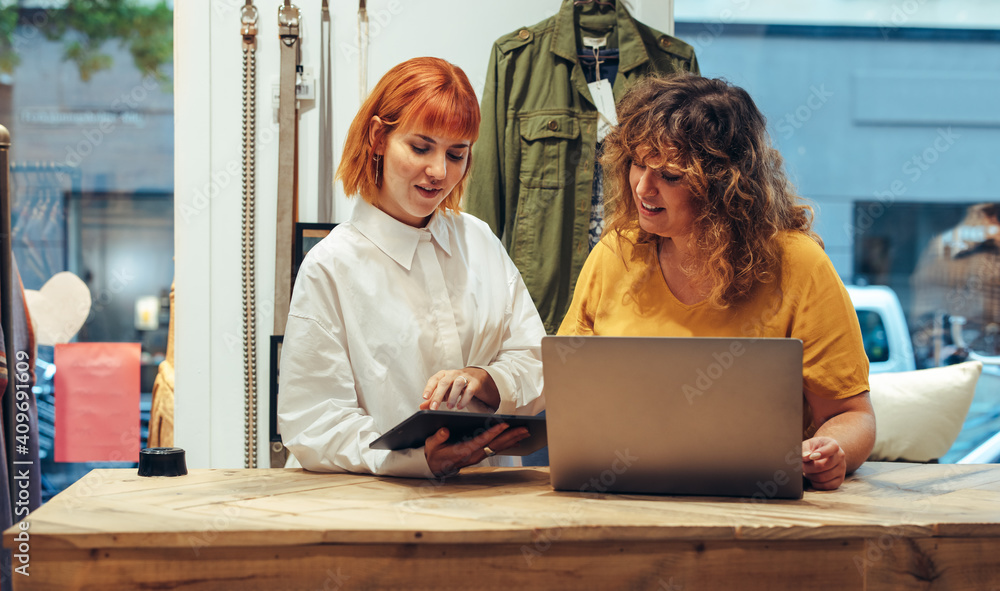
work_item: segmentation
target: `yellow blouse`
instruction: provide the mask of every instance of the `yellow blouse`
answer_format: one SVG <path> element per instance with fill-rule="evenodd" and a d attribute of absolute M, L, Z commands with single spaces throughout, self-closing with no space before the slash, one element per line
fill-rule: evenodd
<path fill-rule="evenodd" d="M 803 391 L 828 399 L 846 398 L 868 391 L 868 364 L 854 307 L 833 265 L 820 246 L 807 236 L 798 232 L 784 232 L 779 237 L 784 251 L 777 281 L 757 286 L 747 300 L 724 310 L 713 307 L 706 301 L 690 305 L 683 304 L 672 294 L 659 269 L 649 276 L 638 298 L 629 293 L 632 286 L 642 278 L 648 263 L 632 259 L 634 244 L 627 233 L 620 242 L 616 235 L 606 235 L 589 256 L 578 279 L 570 308 L 559 329 L 560 335 L 745 337 L 750 338 L 795 338 L 803 341 Z M 804 403 L 805 436 L 811 436 L 814 431 L 808 404 Z"/>

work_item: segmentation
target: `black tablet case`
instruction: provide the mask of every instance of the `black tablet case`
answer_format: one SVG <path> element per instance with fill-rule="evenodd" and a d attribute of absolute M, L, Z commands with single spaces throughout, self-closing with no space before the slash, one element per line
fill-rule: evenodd
<path fill-rule="evenodd" d="M 471 438 L 500 423 L 507 423 L 509 428 L 526 427 L 531 435 L 512 447 L 498 452 L 497 455 L 505 455 L 520 456 L 529 454 L 547 445 L 546 424 L 544 417 L 505 415 L 437 410 L 421 410 L 412 415 L 371 443 L 370 447 L 374 449 L 398 450 L 423 447 L 426 439 L 442 427 L 447 427 L 450 432 L 449 442 L 454 443 Z"/>

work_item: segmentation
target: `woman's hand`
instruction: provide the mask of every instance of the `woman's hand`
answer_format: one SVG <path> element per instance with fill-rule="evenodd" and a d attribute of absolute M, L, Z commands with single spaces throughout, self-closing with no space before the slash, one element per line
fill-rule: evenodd
<path fill-rule="evenodd" d="M 835 490 L 846 480 L 847 464 L 846 454 L 837 440 L 830 437 L 819 436 L 802 442 L 803 468 L 803 474 L 811 483 L 813 487 L 819 490 Z"/>
<path fill-rule="evenodd" d="M 479 368 L 468 367 L 460 370 L 445 370 L 437 372 L 428 380 L 423 393 L 424 401 L 419 405 L 420 409 L 437 410 L 443 402 L 448 409 L 461 410 L 469 404 L 473 398 L 477 398 L 493 410 L 499 407 L 500 401 L 499 393 L 492 378 L 486 371 Z"/>
<path fill-rule="evenodd" d="M 871 453 L 875 440 L 875 419 L 868 392 L 841 399 L 827 399 L 806 392 L 805 396 L 812 410 L 813 424 L 820 426 L 812 438 L 803 442 L 803 474 L 817 490 L 832 490 L 838 488 L 849 474 L 853 472 L 864 463 Z"/>
<path fill-rule="evenodd" d="M 506 432 L 508 426 L 505 422 L 494 426 L 472 439 L 453 444 L 446 444 L 449 434 L 448 428 L 441 428 L 433 435 L 425 440 L 424 450 L 428 465 L 433 473 L 439 477 L 455 474 L 463 467 L 478 463 L 498 452 L 513 446 L 529 435 L 528 429 L 521 427 Z"/>

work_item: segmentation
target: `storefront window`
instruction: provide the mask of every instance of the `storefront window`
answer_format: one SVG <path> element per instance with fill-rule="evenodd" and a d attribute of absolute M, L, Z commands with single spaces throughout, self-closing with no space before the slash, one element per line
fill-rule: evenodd
<path fill-rule="evenodd" d="M 1000 85 L 1000 15 L 991 4 L 969 0 L 934 2 L 751 3 L 742 0 L 676 1 L 675 34 L 695 47 L 704 76 L 723 77 L 748 90 L 768 119 L 771 135 L 799 192 L 815 204 L 818 231 L 845 284 L 890 286 L 906 317 L 917 369 L 1000 354 L 1000 226 L 997 217 L 1000 194 L 989 170 L 994 170 L 995 147 L 1000 144 L 1000 113 L 995 104 Z M 986 365 L 969 420 L 989 429 L 964 430 L 956 449 L 976 446 L 966 435 L 981 440 L 1000 430 L 1000 369 Z M 871 362 L 886 361 L 891 337 L 886 326 L 865 325 L 869 317 L 859 313 Z"/>
<path fill-rule="evenodd" d="M 134 432 L 145 445 L 152 382 L 166 351 L 169 292 L 173 276 L 173 185 L 172 5 L 159 1 L 123 0 L 99 3 L 65 0 L 58 2 L 7 2 L 0 10 L 0 121 L 12 133 L 11 166 L 13 250 L 25 289 L 31 312 L 39 338 L 36 387 L 43 500 L 47 499 L 99 464 L 55 461 L 56 422 L 54 380 L 59 368 L 54 365 L 54 345 L 45 338 L 52 317 L 57 315 L 75 343 L 140 343 L 140 402 L 142 427 Z M 64 290 L 46 289 L 46 284 L 63 271 L 73 274 L 90 296 L 90 307 L 67 315 L 61 312 L 80 303 Z M 39 297 L 63 310 L 30 303 Z M 124 459 L 109 466 L 124 467 L 134 460 Z"/>

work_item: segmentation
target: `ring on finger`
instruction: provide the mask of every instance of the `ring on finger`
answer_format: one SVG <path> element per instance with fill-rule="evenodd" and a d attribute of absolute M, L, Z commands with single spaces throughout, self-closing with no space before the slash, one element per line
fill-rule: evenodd
<path fill-rule="evenodd" d="M 483 452 L 485 453 L 486 457 L 491 457 L 497 454 L 494 450 L 492 450 L 488 445 L 483 447 Z"/>
<path fill-rule="evenodd" d="M 463 376 L 459 376 L 456 380 L 457 383 L 457 379 L 461 379 L 462 383 L 461 388 L 464 390 L 468 385 L 468 380 Z"/>

